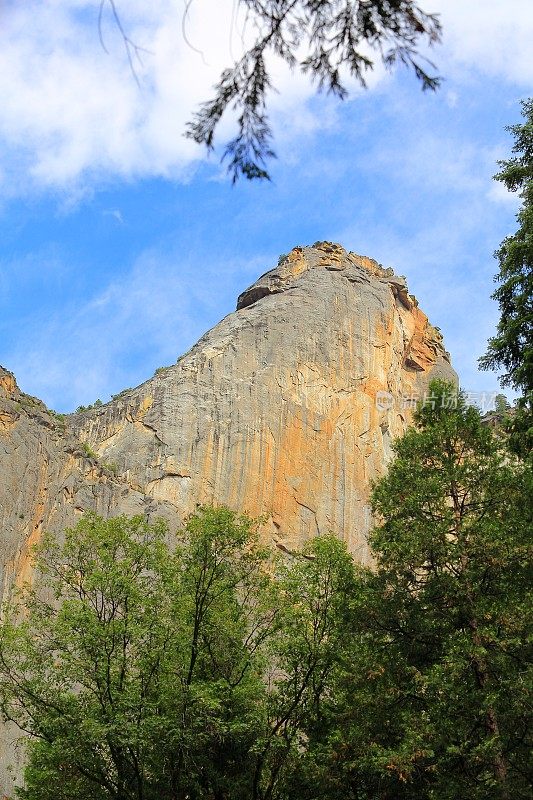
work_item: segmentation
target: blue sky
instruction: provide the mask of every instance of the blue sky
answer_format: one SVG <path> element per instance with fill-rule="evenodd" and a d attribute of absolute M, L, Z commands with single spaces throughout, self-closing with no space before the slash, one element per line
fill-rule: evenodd
<path fill-rule="evenodd" d="M 491 255 L 503 237 L 515 229 L 516 198 L 492 181 L 497 159 L 508 157 L 512 140 L 503 127 L 520 119 L 519 99 L 530 95 L 533 81 L 533 5 L 527 0 L 422 0 L 425 11 L 441 11 L 445 43 L 431 54 L 445 80 L 439 93 L 423 95 L 410 74 L 375 72 L 365 93 L 355 87 L 347 103 L 315 96 L 308 82 L 273 64 L 280 91 L 271 103 L 278 158 L 272 165 L 272 183 L 230 183 L 216 158 L 209 158 L 180 134 L 196 103 L 209 96 L 209 88 L 235 46 L 227 26 L 232 0 L 196 0 L 188 36 L 205 50 L 204 57 L 184 46 L 180 31 L 181 3 L 169 0 L 119 2 L 131 34 L 151 51 L 140 68 L 140 89 L 132 79 L 121 46 L 110 25 L 105 28 L 109 54 L 101 50 L 95 25 L 96 0 L 51 0 L 47 3 L 31 2 L 0 4 L 0 218 L 0 364 L 15 372 L 21 387 L 57 410 L 68 411 L 146 380 L 157 367 L 175 362 L 205 330 L 235 308 L 236 295 L 293 246 L 326 239 L 372 257 L 404 275 L 433 324 L 440 326 L 464 388 L 478 392 L 498 389 L 497 377 L 477 370 L 476 362 L 499 317 L 491 296 L 496 263 Z"/>

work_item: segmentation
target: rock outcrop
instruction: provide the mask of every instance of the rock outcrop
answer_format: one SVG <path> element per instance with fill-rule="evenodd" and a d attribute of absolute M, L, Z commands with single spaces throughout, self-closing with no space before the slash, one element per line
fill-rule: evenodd
<path fill-rule="evenodd" d="M 171 524 L 177 522 L 176 510 L 172 505 L 158 502 L 131 487 L 107 465 L 94 457 L 89 447 L 78 440 L 69 432 L 66 420 L 48 410 L 42 402 L 21 392 L 12 374 L 0 367 L 0 532 L 2 601 L 6 600 L 12 588 L 32 581 L 31 550 L 45 530 L 60 531 L 74 524 L 85 510 L 94 510 L 106 517 L 122 513 L 166 518 Z M 21 778 L 23 750 L 14 746 L 21 733 L 11 726 L 1 725 L 0 730 L 0 798 L 14 798 L 14 786 Z"/>
<path fill-rule="evenodd" d="M 3 468 L 0 489 L 3 559 L 9 573 L 7 585 L 25 575 L 26 553 L 43 528 L 60 529 L 89 507 L 106 515 L 120 512 L 158 514 L 179 520 L 199 503 L 222 503 L 268 519 L 267 530 L 283 548 L 295 549 L 308 537 L 329 529 L 337 532 L 363 562 L 368 559 L 365 536 L 370 524 L 368 497 L 370 481 L 382 472 L 390 454 L 390 441 L 403 432 L 410 419 L 409 399 L 422 395 L 432 375 L 456 379 L 437 328 L 433 328 L 408 291 L 405 280 L 371 260 L 328 243 L 295 249 L 238 297 L 237 311 L 225 318 L 173 366 L 158 370 L 154 377 L 136 389 L 126 391 L 106 405 L 59 421 L 36 400 L 20 394 L 10 373 L 1 373 L 0 443 Z"/>
<path fill-rule="evenodd" d="M 28 551 L 44 529 L 61 530 L 87 508 L 105 515 L 140 513 L 163 516 L 176 525 L 200 503 L 220 503 L 266 518 L 265 533 L 284 549 L 293 550 L 309 537 L 331 529 L 347 541 L 352 552 L 362 561 L 369 560 L 366 537 L 370 524 L 368 497 L 371 480 L 382 473 L 390 456 L 392 440 L 403 432 L 410 419 L 409 399 L 420 396 L 433 375 L 456 379 L 437 328 L 433 328 L 408 291 L 405 280 L 368 258 L 346 252 L 340 245 L 319 242 L 312 247 L 296 248 L 240 295 L 236 309 L 209 332 L 173 366 L 159 369 L 152 379 L 99 408 L 59 420 L 37 400 L 20 393 L 10 372 L 0 372 L 0 517 L 5 590 L 28 577 Z"/>
<path fill-rule="evenodd" d="M 371 523 L 368 499 L 370 481 L 382 473 L 391 451 L 391 441 L 404 431 L 412 413 L 405 399 L 420 396 L 432 375 L 455 379 L 439 331 L 432 327 L 408 291 L 405 280 L 371 260 L 328 243 L 318 243 L 312 247 L 296 248 L 238 297 L 237 309 L 206 334 L 176 365 L 159 371 L 152 379 L 100 409 L 76 416 L 69 424 L 79 439 L 88 442 L 102 460 L 117 464 L 118 472 L 131 486 L 157 500 L 171 502 L 183 515 L 194 509 L 196 503 L 220 503 L 268 518 L 267 531 L 278 544 L 291 551 L 309 537 L 328 530 L 336 531 L 363 562 L 369 558 L 365 536 Z"/>
<path fill-rule="evenodd" d="M 12 585 L 19 585 L 31 579 L 29 558 L 32 545 L 38 542 L 44 530 L 60 531 L 73 524 L 84 511 L 93 510 L 105 516 L 121 513 L 162 516 L 171 519 L 175 518 L 174 507 L 161 503 L 136 490 L 114 473 L 114 469 L 97 458 L 86 443 L 81 443 L 69 430 L 66 418 L 49 411 L 42 402 L 21 392 L 12 374 L 0 367 L 0 519 L 2 567 L 2 589 L 4 598 Z"/>

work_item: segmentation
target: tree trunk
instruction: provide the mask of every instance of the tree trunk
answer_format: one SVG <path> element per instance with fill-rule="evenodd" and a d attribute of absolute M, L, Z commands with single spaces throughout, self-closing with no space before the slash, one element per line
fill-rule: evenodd
<path fill-rule="evenodd" d="M 489 736 L 494 739 L 496 747 L 492 762 L 492 768 L 496 779 L 500 787 L 500 792 L 501 800 L 510 800 L 510 796 L 507 781 L 507 776 L 508 770 L 507 763 L 502 750 L 500 733 L 498 721 L 495 710 L 491 707 L 486 710 L 485 717 L 485 728 Z M 479 688 L 485 689 L 489 682 L 490 678 L 485 660 L 480 658 L 474 657 L 472 664 Z M 473 642 L 476 648 L 483 646 L 479 632 L 476 618 L 468 622 L 473 635 Z"/>

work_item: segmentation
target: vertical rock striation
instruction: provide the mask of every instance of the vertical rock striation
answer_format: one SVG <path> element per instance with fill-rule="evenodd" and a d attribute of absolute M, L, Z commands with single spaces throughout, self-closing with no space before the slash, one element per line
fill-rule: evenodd
<path fill-rule="evenodd" d="M 101 408 L 74 417 L 69 425 L 79 439 L 89 442 L 100 458 L 117 466 L 118 473 L 134 490 L 175 506 L 181 516 L 191 512 L 197 503 L 222 503 L 268 519 L 266 530 L 281 547 L 292 550 L 312 535 L 331 530 L 347 541 L 351 550 L 362 561 L 369 560 L 366 537 L 370 524 L 369 483 L 382 473 L 391 452 L 391 441 L 403 433 L 412 413 L 403 398 L 421 395 L 433 375 L 456 379 L 440 336 L 409 294 L 404 280 L 371 259 L 346 252 L 340 245 L 318 243 L 312 247 L 296 248 L 238 297 L 237 309 L 206 334 L 176 365 L 159 371 L 152 379 Z"/>
<path fill-rule="evenodd" d="M 12 374 L 0 367 L 0 510 L 2 595 L 4 599 L 13 585 L 21 585 L 31 579 L 30 553 L 32 546 L 38 542 L 44 530 L 59 531 L 75 523 L 83 511 L 92 510 L 104 516 L 112 516 L 120 513 L 162 516 L 172 520 L 176 518 L 174 506 L 155 502 L 152 498 L 134 489 L 103 462 L 97 459 L 88 446 L 73 436 L 64 418 L 49 411 L 42 402 L 21 392 Z"/>
<path fill-rule="evenodd" d="M 173 366 L 158 370 L 152 379 L 99 408 L 58 420 L 41 402 L 20 392 L 11 373 L 0 370 L 0 517 L 4 590 L 28 577 L 28 552 L 44 529 L 61 530 L 89 508 L 107 516 L 119 513 L 161 515 L 176 525 L 200 503 L 219 503 L 266 518 L 265 534 L 290 551 L 311 536 L 332 530 L 345 540 L 358 559 L 368 561 L 366 537 L 370 524 L 369 491 L 371 481 L 383 472 L 391 453 L 391 441 L 405 430 L 412 414 L 404 398 L 421 396 L 433 375 L 456 380 L 438 330 L 432 327 L 407 289 L 405 280 L 368 258 L 349 253 L 338 245 L 320 242 L 311 247 L 297 247 L 238 297 L 237 310 L 221 321 Z"/>

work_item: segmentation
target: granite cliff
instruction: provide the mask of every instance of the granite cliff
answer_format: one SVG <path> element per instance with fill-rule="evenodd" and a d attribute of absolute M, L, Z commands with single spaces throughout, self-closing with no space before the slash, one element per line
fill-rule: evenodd
<path fill-rule="evenodd" d="M 49 411 L 41 401 L 20 392 L 13 375 L 0 367 L 0 511 L 2 590 L 5 599 L 13 586 L 31 580 L 30 550 L 44 530 L 61 531 L 89 509 L 104 516 L 142 514 L 149 518 L 164 517 L 174 527 L 199 503 L 216 503 L 265 517 L 264 535 L 285 552 L 298 548 L 306 538 L 331 529 L 346 540 L 354 556 L 365 563 L 370 558 L 365 537 L 371 523 L 368 499 L 371 480 L 382 473 L 391 454 L 391 441 L 405 430 L 412 414 L 408 400 L 422 395 L 431 377 L 456 378 L 438 330 L 431 326 L 403 279 L 373 261 L 326 242 L 294 250 L 238 297 L 237 310 L 221 321 L 173 366 L 163 368 L 140 387 L 125 391 L 104 406 L 64 417 Z M 0 731 L 0 795 L 11 796 L 23 754 L 11 745 L 18 734 L 4 726 Z"/>
<path fill-rule="evenodd" d="M 347 541 L 351 550 L 362 562 L 369 559 L 366 536 L 370 523 L 368 497 L 371 480 L 382 473 L 389 458 L 392 440 L 404 431 L 412 413 L 405 399 L 422 395 L 431 376 L 456 379 L 438 329 L 432 327 L 407 288 L 405 280 L 368 258 L 349 253 L 339 246 L 325 242 L 293 250 L 238 297 L 237 310 L 221 321 L 173 366 L 163 368 L 141 386 L 126 391 L 102 407 L 59 419 L 37 400 L 20 392 L 11 373 L 0 371 L 0 528 L 2 532 L 3 591 L 29 577 L 28 552 L 43 530 L 62 530 L 88 508 L 107 516 L 120 513 L 162 516 L 175 525 L 199 503 L 218 503 L 266 517 L 265 535 L 289 551 L 319 532 L 332 530 Z"/>

